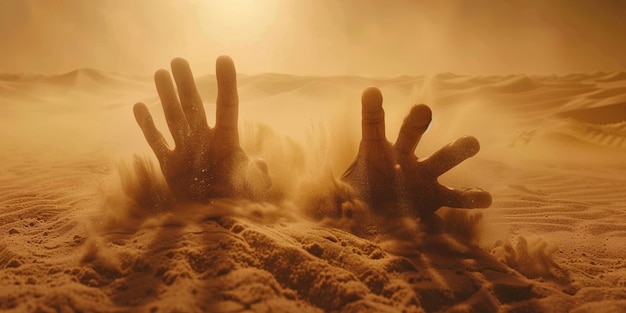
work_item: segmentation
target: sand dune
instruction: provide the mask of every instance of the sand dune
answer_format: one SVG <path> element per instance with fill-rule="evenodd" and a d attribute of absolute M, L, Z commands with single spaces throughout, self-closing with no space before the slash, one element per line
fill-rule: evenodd
<path fill-rule="evenodd" d="M 404 76 L 387 79 L 352 77 L 302 77 L 276 74 L 240 75 L 242 144 L 249 153 L 266 159 L 283 200 L 263 203 L 216 199 L 211 205 L 180 206 L 169 212 L 152 212 L 136 207 L 122 190 L 117 165 L 120 160 L 131 160 L 133 154 L 152 155 L 132 117 L 131 106 L 141 100 L 150 107 L 160 130 L 167 130 L 150 77 L 136 77 L 87 69 L 82 69 L 55 76 L 1 74 L 0 79 L 0 146 L 0 310 L 11 312 L 81 311 L 90 312 L 386 312 L 620 312 L 626 309 L 626 162 L 626 73 L 580 73 L 558 76 L 511 75 L 501 76 L 470 76 L 447 73 L 431 76 Z M 363 88 L 373 85 L 382 88 L 389 139 L 395 139 L 399 125 L 413 103 L 426 103 L 432 106 L 434 119 L 417 153 L 420 158 L 462 135 L 475 135 L 481 142 L 482 152 L 441 178 L 448 185 L 479 186 L 493 193 L 494 205 L 479 212 L 443 209 L 439 213 L 447 223 L 447 235 L 426 235 L 407 222 L 405 239 L 384 235 L 362 238 L 345 231 L 364 217 L 318 221 L 305 217 L 300 195 L 332 189 L 328 174 L 340 175 L 354 157 L 360 136 L 360 95 Z M 215 108 L 215 76 L 197 79 L 210 122 Z"/>
<path fill-rule="evenodd" d="M 597 81 L 604 82 L 613 82 L 622 81 L 626 79 L 626 72 L 621 71 L 619 72 L 610 73 L 598 79 L 597 80 Z"/>
<path fill-rule="evenodd" d="M 598 107 L 579 109 L 562 113 L 562 116 L 566 117 L 570 117 L 583 122 L 587 122 L 597 124 L 606 124 L 617 123 L 626 121 L 626 102 L 622 103 L 619 103 Z M 622 89 L 622 94 L 626 93 L 626 89 Z"/>

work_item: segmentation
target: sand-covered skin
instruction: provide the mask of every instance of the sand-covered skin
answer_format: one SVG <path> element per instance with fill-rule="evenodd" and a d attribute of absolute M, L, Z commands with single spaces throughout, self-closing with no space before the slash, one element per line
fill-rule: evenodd
<path fill-rule="evenodd" d="M 52 311 L 241 312 L 247 310 L 259 312 L 474 312 L 570 312 L 619 312 L 626 309 L 626 162 L 626 73 L 583 73 L 554 77 L 518 75 L 485 77 L 449 74 L 376 80 L 356 77 L 300 77 L 272 74 L 239 77 L 242 146 L 250 155 L 263 157 L 275 178 L 274 197 L 285 196 L 286 200 L 269 203 L 217 201 L 210 205 L 180 206 L 161 215 L 132 209 L 121 188 L 117 166 L 121 160 L 130 161 L 133 154 L 151 155 L 132 116 L 131 105 L 140 99 L 149 106 L 162 130 L 164 122 L 150 79 L 82 69 L 60 76 L 0 75 L 1 132 L 0 177 L 0 309 L 11 312 Z M 448 186 L 479 186 L 492 193 L 494 203 L 478 217 L 444 210 L 451 230 L 470 235 L 425 236 L 416 232 L 414 245 L 380 236 L 366 240 L 334 227 L 343 223 L 318 223 L 304 217 L 297 202 L 299 183 L 311 187 L 299 179 L 333 172 L 336 177 L 350 164 L 358 146 L 361 90 L 372 85 L 382 89 L 389 136 L 396 135 L 403 117 L 413 103 L 427 103 L 433 108 L 433 121 L 416 154 L 423 157 L 462 135 L 474 135 L 481 141 L 481 152 L 440 179 Z M 200 77 L 197 82 L 208 113 L 215 111 L 215 77 Z"/>

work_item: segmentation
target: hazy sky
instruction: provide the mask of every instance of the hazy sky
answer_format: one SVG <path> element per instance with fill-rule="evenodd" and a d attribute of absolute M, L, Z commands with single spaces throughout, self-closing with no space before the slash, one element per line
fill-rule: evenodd
<path fill-rule="evenodd" d="M 146 74 L 168 65 L 171 58 L 181 56 L 189 59 L 197 74 L 213 72 L 215 58 L 222 54 L 232 55 L 239 71 L 245 73 L 274 72 L 297 74 L 331 75 L 344 74 L 385 76 L 410 75 L 448 71 L 469 74 L 510 73 L 531 73 L 544 74 L 569 72 L 626 69 L 626 0 L 499 1 L 483 0 L 410 1 L 392 0 L 140 0 L 0 0 L 0 72 L 60 73 L 84 67 L 113 71 Z"/>

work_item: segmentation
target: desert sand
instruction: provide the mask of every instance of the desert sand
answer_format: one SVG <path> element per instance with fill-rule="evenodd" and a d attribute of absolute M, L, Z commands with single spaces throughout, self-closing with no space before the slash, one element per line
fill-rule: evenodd
<path fill-rule="evenodd" d="M 626 312 L 626 77 L 624 72 L 537 76 L 521 74 L 502 76 L 466 76 L 449 73 L 377 79 L 351 76 L 310 77 L 275 74 L 239 75 L 240 127 L 243 148 L 249 155 L 264 158 L 275 181 L 267 201 L 216 199 L 208 204 L 178 205 L 172 210 L 148 210 L 134 205 L 122 188 L 121 177 L 132 179 L 133 154 L 157 164 L 132 116 L 132 105 L 140 100 L 150 108 L 160 129 L 167 129 L 151 78 L 82 68 L 62 75 L 0 74 L 0 310 L 8 312 L 551 312 Z M 312 200 L 323 209 L 326 195 L 336 192 L 331 177 L 339 177 L 354 158 L 360 137 L 360 93 L 367 86 L 379 86 L 384 96 L 388 138 L 395 138 L 403 118 L 413 104 L 426 103 L 433 109 L 433 122 L 420 143 L 416 156 L 423 157 L 461 136 L 473 135 L 482 143 L 480 152 L 440 178 L 445 185 L 483 188 L 491 193 L 494 202 L 488 209 L 439 209 L 447 231 L 443 234 L 426 234 L 410 221 L 392 228 L 401 229 L 401 235 L 380 231 L 365 236 L 354 231 L 365 219 L 363 211 L 339 218 L 316 220 L 306 213 Z M 211 75 L 196 78 L 210 124 L 215 110 L 215 77 Z"/>

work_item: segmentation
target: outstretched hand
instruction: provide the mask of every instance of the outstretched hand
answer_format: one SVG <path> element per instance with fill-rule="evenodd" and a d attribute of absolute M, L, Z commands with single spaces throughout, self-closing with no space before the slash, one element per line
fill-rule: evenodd
<path fill-rule="evenodd" d="M 378 88 L 368 88 L 362 94 L 362 138 L 356 159 L 343 175 L 342 180 L 352 186 L 360 198 L 367 203 L 374 213 L 388 217 L 420 217 L 426 224 L 434 218 L 434 212 L 443 206 L 458 208 L 484 208 L 491 204 L 491 195 L 480 189 L 456 189 L 445 187 L 438 182 L 438 177 L 479 151 L 479 142 L 473 137 L 463 137 L 444 147 L 428 158 L 418 159 L 414 154 L 416 146 L 431 122 L 432 113 L 429 107 L 423 104 L 413 106 L 409 114 L 404 120 L 397 139 L 393 145 L 386 139 L 385 130 L 384 111 L 382 107 L 382 94 Z"/>
<path fill-rule="evenodd" d="M 218 89 L 216 108 L 216 122 L 213 128 L 208 126 L 202 101 L 197 90 L 189 64 L 182 58 L 175 59 L 170 63 L 176 86 L 176 90 L 168 71 L 161 69 L 154 74 L 155 83 L 163 108 L 168 127 L 174 140 L 175 147 L 171 149 L 155 126 L 152 117 L 144 103 L 137 103 L 134 107 L 134 115 L 146 139 L 156 156 L 168 185 L 177 200 L 205 201 L 210 198 L 226 197 L 255 199 L 270 187 L 271 181 L 265 163 L 259 160 L 251 160 L 239 145 L 238 120 L 238 101 L 236 73 L 233 61 L 229 57 L 223 56 L 216 60 L 216 74 Z"/>

